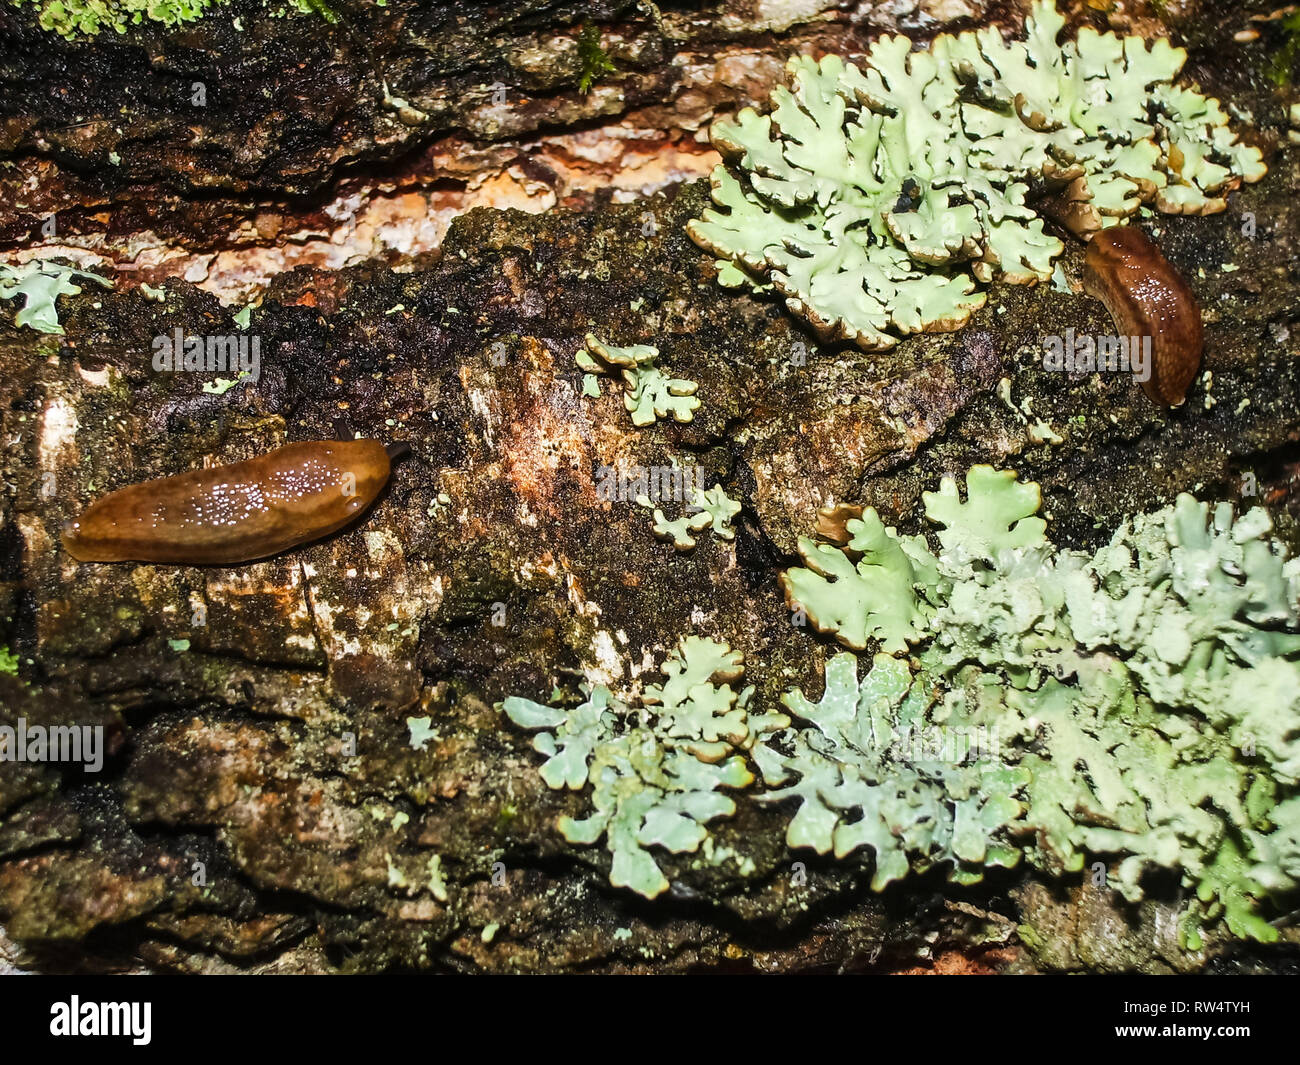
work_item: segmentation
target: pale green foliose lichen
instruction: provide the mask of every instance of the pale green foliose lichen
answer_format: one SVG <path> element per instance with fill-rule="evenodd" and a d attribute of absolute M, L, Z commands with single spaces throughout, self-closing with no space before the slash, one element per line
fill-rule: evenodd
<path fill-rule="evenodd" d="M 638 497 L 637 503 L 652 509 L 654 522 L 652 528 L 655 536 L 663 540 L 671 541 L 676 549 L 683 551 L 693 549 L 697 542 L 694 533 L 702 529 L 704 525 L 696 525 L 701 515 L 683 515 L 670 520 L 661 508 L 654 507 L 647 497 Z M 708 516 L 704 516 L 706 525 Z"/>
<path fill-rule="evenodd" d="M 683 551 L 693 549 L 697 542 L 694 534 L 708 529 L 724 540 L 733 540 L 735 534 L 732 521 L 741 509 L 741 504 L 727 495 L 720 485 L 706 491 L 691 487 L 685 514 L 670 520 L 661 508 L 655 506 L 647 496 L 637 496 L 636 503 L 653 510 L 653 532 L 660 539 L 672 542 L 677 549 Z"/>
<path fill-rule="evenodd" d="M 584 372 L 583 395 L 599 397 L 599 387 L 595 374 L 618 375 L 624 384 L 624 403 L 635 426 L 642 427 L 653 425 L 658 418 L 671 415 L 677 422 L 690 422 L 700 402 L 694 395 L 698 385 L 690 380 L 671 378 L 654 364 L 660 353 L 657 348 L 647 345 L 620 347 L 605 344 L 589 333 L 585 339 L 585 348 L 578 351 L 575 361 Z"/>
<path fill-rule="evenodd" d="M 618 699 L 604 685 L 584 686 L 585 700 L 575 708 L 551 706 L 516 697 L 507 698 L 500 706 L 516 726 L 539 731 L 533 747 L 548 757 L 539 772 L 549 788 L 578 790 L 590 786 L 592 813 L 581 820 L 562 816 L 557 827 L 570 843 L 593 844 L 604 838 L 612 859 L 609 882 L 652 899 L 670 886 L 650 851 L 654 846 L 673 853 L 695 852 L 708 837 L 707 824 L 735 813 L 734 801 L 718 789 L 743 789 L 755 780 L 743 754 L 764 734 L 786 727 L 790 720 L 782 714 L 752 715 L 748 709 L 752 687 L 737 693 L 730 685 L 743 674 L 743 658 L 726 645 L 698 637 L 687 637 L 668 655 L 662 668 L 664 683 L 646 687 L 637 709 Z"/>
<path fill-rule="evenodd" d="M 940 37 L 918 52 L 907 37 L 882 37 L 873 42 L 859 67 L 831 54 L 818 62 L 800 55 L 788 62 L 791 86 L 774 89 L 770 115 L 744 108 L 733 121 L 714 124 L 711 139 L 730 164 L 713 170 L 713 208 L 687 226 L 694 241 L 719 257 L 717 278 L 723 286 L 775 291 L 825 339 L 849 339 L 868 351 L 889 348 L 904 334 L 960 329 L 987 298 L 976 282 L 1029 283 L 1049 279 L 1063 244 L 1049 234 L 1027 198 L 1032 186 L 1062 192 L 1071 228 L 1084 232 L 1121 221 L 1148 201 L 1170 213 L 1197 214 L 1224 211 L 1226 193 L 1244 181 L 1258 181 L 1266 170 L 1258 150 L 1239 143 L 1217 101 L 1174 83 L 1187 54 L 1167 43 L 1082 29 L 1075 40 L 1057 43 L 1065 22 L 1049 0 L 1037 0 L 1022 41 L 1005 41 L 996 27 Z"/>
<path fill-rule="evenodd" d="M 406 722 L 409 733 L 409 746 L 416 750 L 423 750 L 428 742 L 440 739 L 438 729 L 431 727 L 432 718 L 427 715 L 422 717 L 407 717 Z"/>
<path fill-rule="evenodd" d="M 843 854 L 865 844 L 874 851 L 878 884 L 914 867 L 948 860 L 958 878 L 978 876 L 978 865 L 1008 864 L 1008 847 L 1020 849 L 1035 867 L 1059 876 L 1105 859 L 1109 885 L 1130 902 L 1143 898 L 1153 869 L 1179 876 L 1191 900 L 1180 929 L 1187 947 L 1198 949 L 1203 925 L 1220 919 L 1231 934 L 1271 942 L 1278 933 L 1260 914 L 1261 903 L 1300 882 L 1300 568 L 1271 537 L 1271 519 L 1258 507 L 1237 518 L 1227 503 L 1211 507 L 1183 494 L 1172 507 L 1130 520 L 1095 554 L 1053 547 L 1038 516 L 1039 491 L 1008 474 L 977 466 L 968 474 L 965 500 L 952 480 L 923 498 L 941 547 L 885 529 L 873 510 L 846 524 L 846 548 L 800 542 L 808 566 L 785 575 L 786 595 L 819 627 L 858 649 L 871 637 L 904 658 L 880 654 L 860 685 L 850 655 L 832 659 L 820 707 L 791 692 L 785 705 L 815 728 L 784 734 L 754 751 L 765 776 L 797 779 L 782 792 L 804 800 L 790 828 L 790 844 Z M 924 757 L 899 758 L 888 738 L 898 731 L 980 738 L 978 754 L 938 766 Z"/>
<path fill-rule="evenodd" d="M 18 265 L 0 264 L 0 299 L 22 298 L 23 302 L 15 317 L 15 324 L 20 327 L 27 326 L 41 333 L 60 335 L 65 332 L 58 318 L 57 301 L 60 296 L 80 294 L 83 289 L 73 282 L 73 278 L 89 279 L 106 288 L 112 288 L 112 281 L 95 274 L 82 271 L 46 260 L 34 259 Z"/>
<path fill-rule="evenodd" d="M 793 729 L 755 747 L 754 756 L 767 785 L 786 785 L 757 798 L 764 804 L 797 797 L 799 806 L 787 829 L 787 844 L 843 857 L 864 846 L 874 854 L 873 888 L 877 890 L 912 871 L 950 862 L 950 878 L 965 883 L 980 880 L 985 866 L 1012 866 L 1020 859 L 1019 849 L 998 833 L 1025 812 L 1016 795 L 1028 781 L 1027 770 L 967 756 L 979 748 L 979 733 L 956 736 L 952 753 L 929 748 L 924 731 L 932 695 L 924 679 L 914 678 L 907 662 L 879 653 L 865 679 L 858 681 L 856 656 L 842 652 L 827 664 L 824 696 L 815 705 L 797 691 L 787 692 L 782 701 L 795 717 L 813 727 Z"/>

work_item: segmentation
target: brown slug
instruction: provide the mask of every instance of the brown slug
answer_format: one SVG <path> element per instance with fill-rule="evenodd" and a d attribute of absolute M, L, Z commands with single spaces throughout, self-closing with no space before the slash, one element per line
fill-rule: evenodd
<path fill-rule="evenodd" d="M 223 466 L 193 471 L 133 485 L 102 497 L 63 528 L 63 546 L 73 558 L 83 562 L 134 561 L 200 565 L 239 563 L 272 556 L 296 545 L 319 539 L 347 525 L 373 502 L 389 478 L 391 462 L 406 445 L 386 447 L 374 440 L 295 442 L 255 458 Z"/>
<path fill-rule="evenodd" d="M 1083 282 L 1085 293 L 1103 302 L 1122 337 L 1151 338 L 1151 371 L 1141 387 L 1156 404 L 1175 407 L 1183 402 L 1200 366 L 1203 346 L 1203 329 L 1200 309 L 1188 284 L 1142 231 L 1131 226 L 1114 226 L 1093 235 L 1086 254 Z"/>

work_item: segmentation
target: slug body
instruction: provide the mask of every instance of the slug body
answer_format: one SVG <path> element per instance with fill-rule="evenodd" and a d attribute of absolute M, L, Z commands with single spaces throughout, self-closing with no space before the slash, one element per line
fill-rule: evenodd
<path fill-rule="evenodd" d="M 1140 383 L 1153 402 L 1169 407 L 1181 404 L 1199 368 L 1203 349 L 1203 329 L 1200 309 L 1188 284 L 1140 229 L 1118 225 L 1097 233 L 1088 244 L 1083 280 L 1085 292 L 1104 303 L 1122 337 L 1151 338 L 1151 365 L 1148 379 Z"/>
<path fill-rule="evenodd" d="M 272 556 L 292 547 L 328 535 L 352 521 L 374 501 L 390 475 L 390 457 L 384 446 L 373 440 L 292 443 L 260 457 L 220 467 L 198 470 L 131 486 L 102 497 L 63 529 L 63 544 L 70 555 L 82 562 L 138 561 L 184 564 L 232 564 Z"/>

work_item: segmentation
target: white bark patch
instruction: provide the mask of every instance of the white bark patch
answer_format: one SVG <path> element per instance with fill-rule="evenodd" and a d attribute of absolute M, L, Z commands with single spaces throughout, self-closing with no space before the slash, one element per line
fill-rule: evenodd
<path fill-rule="evenodd" d="M 97 387 L 107 387 L 110 380 L 110 368 L 106 366 L 99 370 L 95 371 L 88 370 L 83 367 L 79 366 L 77 368 L 79 376 L 90 385 Z"/>
<path fill-rule="evenodd" d="M 64 397 L 56 397 L 45 407 L 39 444 L 39 462 L 42 468 L 53 468 L 59 451 L 72 443 L 80 426 L 73 407 Z"/>
<path fill-rule="evenodd" d="M 603 630 L 598 630 L 593 641 L 592 649 L 597 663 L 595 667 L 588 667 L 585 671 L 586 677 L 591 684 L 601 684 L 610 687 L 623 677 L 624 669 L 622 660 L 609 633 Z"/>

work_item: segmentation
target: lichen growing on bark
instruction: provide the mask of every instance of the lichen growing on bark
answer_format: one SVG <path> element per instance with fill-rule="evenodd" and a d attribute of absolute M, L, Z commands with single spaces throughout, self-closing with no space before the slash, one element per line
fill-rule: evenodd
<path fill-rule="evenodd" d="M 801 730 L 755 751 L 769 783 L 799 778 L 786 792 L 804 800 L 790 828 L 790 844 L 845 855 L 863 844 L 873 849 L 879 884 L 900 876 L 912 863 L 950 862 L 956 876 L 979 877 L 973 863 L 1008 865 L 1008 848 L 1022 847 L 1033 864 L 1054 875 L 1079 871 L 1097 855 L 1115 860 L 1109 884 L 1131 903 L 1145 898 L 1144 876 L 1156 868 L 1174 871 L 1193 898 L 1182 920 L 1184 943 L 1197 950 L 1203 924 L 1221 919 L 1233 935 L 1272 942 L 1278 933 L 1259 913 L 1270 896 L 1295 885 L 1295 790 L 1300 781 L 1300 564 L 1270 537 L 1272 522 L 1261 507 L 1235 518 L 1230 504 L 1207 505 L 1182 494 L 1174 506 L 1127 521 L 1096 553 L 1055 549 L 1045 536 L 1037 485 L 1018 484 L 1012 474 L 977 466 L 968 475 L 965 501 L 952 479 L 924 497 L 926 516 L 939 528 L 937 553 L 919 536 L 905 541 L 870 513 L 848 522 L 845 548 L 800 543 L 810 568 L 786 574 L 787 595 L 819 625 L 856 647 L 868 631 L 898 653 L 910 648 L 918 668 L 880 654 L 859 693 L 855 664 L 833 660 L 820 708 L 791 692 L 785 704 L 824 737 L 812 745 Z M 944 763 L 912 749 L 885 763 L 899 728 L 982 736 L 986 751 Z M 983 780 L 954 782 L 940 774 L 982 771 Z M 966 812 L 973 795 L 992 803 Z"/>
<path fill-rule="evenodd" d="M 94 281 L 107 289 L 114 285 L 110 279 L 45 260 L 35 259 L 17 265 L 0 264 L 0 300 L 22 298 L 22 304 L 15 314 L 14 323 L 20 327 L 27 326 L 39 332 L 50 334 L 63 334 L 64 330 L 59 320 L 57 302 L 61 296 L 81 294 L 82 288 L 72 280 L 78 278 Z"/>
<path fill-rule="evenodd" d="M 151 23 L 172 27 L 200 19 L 212 8 L 225 6 L 229 0 L 8 0 L 13 7 L 36 7 L 38 21 L 42 28 L 68 38 L 83 36 L 92 37 L 106 30 L 124 34 L 130 26 Z M 319 0 L 264 0 L 264 5 L 271 14 L 283 14 L 290 10 L 318 15 L 330 23 L 337 21 L 337 15 L 329 5 Z"/>
<path fill-rule="evenodd" d="M 735 802 L 718 789 L 743 789 L 754 781 L 743 754 L 765 733 L 789 724 L 783 715 L 752 716 L 747 711 L 753 688 L 736 693 L 730 685 L 744 674 L 743 658 L 724 644 L 697 637 L 684 637 L 663 663 L 664 683 L 647 687 L 638 710 L 612 695 L 603 684 L 588 688 L 580 705 L 566 709 L 510 696 L 500 706 L 516 726 L 539 731 L 533 747 L 549 757 L 539 771 L 549 787 L 577 790 L 591 784 L 593 813 L 584 819 L 561 818 L 557 827 L 570 843 L 592 844 L 604 837 L 612 857 L 610 883 L 653 899 L 670 887 L 649 850 L 655 846 L 673 853 L 695 852 L 706 840 L 708 822 L 735 814 Z"/>
<path fill-rule="evenodd" d="M 1226 191 L 1265 174 L 1259 150 L 1239 143 L 1217 101 L 1174 83 L 1187 54 L 1169 44 L 1082 29 L 1076 39 L 1057 44 L 1065 22 L 1050 0 L 1037 0 L 1023 41 L 1005 41 L 996 27 L 937 38 L 927 50 L 913 51 L 908 37 L 883 37 L 872 43 L 860 67 L 831 54 L 818 62 L 801 55 L 789 60 L 790 86 L 774 89 L 770 116 L 747 109 L 712 128 L 712 141 L 728 161 L 712 173 L 714 206 L 687 227 L 696 243 L 718 256 L 718 281 L 725 286 L 776 292 L 825 339 L 848 339 L 867 350 L 887 349 L 908 333 L 958 330 L 987 299 L 977 286 L 996 277 L 1014 285 L 1046 280 L 1063 248 L 1027 200 L 1032 186 L 1044 184 L 1064 194 L 1070 227 L 1082 233 L 1122 221 L 1147 201 L 1172 214 L 1203 214 L 1224 211 Z"/>
<path fill-rule="evenodd" d="M 692 854 L 650 849 L 674 895 L 655 904 L 609 886 L 606 848 L 568 844 L 554 829 L 557 814 L 581 819 L 592 792 L 547 789 L 526 736 L 489 707 L 512 691 L 570 706 L 578 672 L 624 668 L 608 685 L 635 705 L 635 676 L 682 632 L 704 632 L 743 651 L 763 706 L 795 684 L 816 700 L 826 642 L 789 626 L 774 580 L 819 505 L 849 498 L 878 506 L 883 523 L 914 534 L 911 505 L 941 472 L 1014 459 L 1042 483 L 1056 541 L 1092 550 L 1126 514 L 1154 510 L 1196 485 L 1225 494 L 1251 468 L 1270 501 L 1286 497 L 1297 363 L 1268 333 L 1294 323 L 1293 159 L 1282 154 L 1275 179 L 1239 193 L 1270 238 L 1252 241 L 1224 218 L 1166 225 L 1160 242 L 1216 312 L 1213 399 L 1160 421 L 1114 378 L 1051 376 L 1011 353 L 1026 336 L 1100 324 L 1100 311 L 1047 286 L 994 289 L 999 310 L 958 335 L 925 337 L 881 358 L 821 350 L 794 364 L 790 318 L 759 301 L 719 293 L 683 226 L 706 206 L 707 183 L 643 201 L 532 215 L 479 211 L 455 224 L 440 262 L 301 271 L 278 278 L 253 319 L 268 351 L 263 380 L 216 397 L 189 378 L 148 374 L 149 339 L 178 322 L 230 332 L 229 312 L 189 283 L 169 281 L 165 306 L 125 286 L 61 301 L 69 343 L 60 351 L 0 311 L 8 485 L 0 495 L 0 634 L 19 677 L 0 672 L 5 712 L 97 718 L 125 739 L 100 786 L 33 765 L 1 776 L 0 905 L 8 934 L 37 960 L 112 952 L 112 964 L 171 970 L 673 971 L 722 964 L 784 969 L 922 966 L 935 933 L 964 953 L 983 940 L 982 921 L 953 915 L 968 902 L 995 910 L 1013 965 L 1123 971 L 1205 967 L 1172 944 L 1174 889 L 1132 906 L 1087 878 L 999 873 L 933 907 L 937 877 L 869 893 L 870 865 L 786 851 L 786 804 L 758 805 L 753 784 Z M 341 416 L 357 432 L 419 440 L 372 524 L 300 553 L 233 573 L 68 566 L 52 550 L 68 498 L 199 465 L 209 455 L 274 446 L 284 433 L 329 436 Z M 363 56 L 340 71 L 321 61 L 331 37 L 306 18 L 268 23 L 264 57 L 291 57 L 241 84 L 250 112 L 217 139 L 223 115 L 128 116 L 26 71 L 25 115 L 41 116 L 32 137 L 92 117 L 131 133 L 111 182 L 143 156 L 193 182 L 313 190 L 359 151 L 375 170 L 411 143 L 375 144 L 372 127 L 322 105 L 320 86 L 348 82 L 378 109 Z M 589 474 L 602 464 L 663 460 L 688 453 L 746 506 L 734 540 L 677 554 L 651 538 L 646 511 L 602 503 Z M 578 400 L 571 356 L 588 328 L 604 336 L 653 339 L 707 399 L 692 421 L 635 429 L 613 397 L 597 405 Z M 467 37 L 484 35 L 489 68 L 507 49 L 478 22 L 458 36 L 426 35 L 416 47 L 424 90 L 457 102 L 435 128 L 483 130 L 463 118 L 476 100 L 428 52 L 462 58 Z M 173 35 L 144 31 L 169 57 L 139 83 L 152 99 L 166 82 L 237 46 L 226 13 Z M 782 35 L 733 38 L 766 72 L 774 54 L 854 40 L 846 19 Z M 1032 447 L 991 396 L 1002 374 L 1069 446 Z M 511 65 L 500 66 L 514 117 L 551 123 L 576 77 L 568 54 L 549 84 L 517 107 Z M 61 158 L 92 177 L 107 146 L 74 130 L 50 138 Z M 666 91 L 620 41 L 620 91 L 658 102 Z M 108 35 L 76 47 L 95 54 L 100 79 L 123 70 L 106 59 L 139 54 Z M 289 85 L 319 130 L 281 115 L 284 66 L 318 75 Z M 1281 951 L 1234 945 L 1230 957 L 1264 967 L 1286 964 Z M 19 236 L 40 224 L 44 201 L 17 195 Z M 1239 81 L 1232 100 L 1266 120 L 1268 100 Z M 1013 939 L 1018 920 L 1050 944 L 1032 955 Z M 1222 55 L 1202 45 L 1198 72 L 1224 78 Z M 391 62 L 394 34 L 383 23 L 372 42 L 381 64 Z M 704 98 L 721 110 L 745 90 L 712 85 Z M 684 78 L 718 58 L 706 36 Z M 208 862 L 209 888 L 189 884 L 194 858 Z M 793 860 L 807 862 L 807 884 L 789 888 Z M 1045 918 L 1048 895 L 1064 915 L 1055 932 Z M 40 496 L 44 472 L 58 473 L 59 493 Z M 193 627 L 195 604 L 210 608 L 206 628 Z M 653 237 L 641 225 L 648 206 L 660 225 Z M 505 366 L 485 354 L 504 339 Z M 262 153 L 249 169 L 240 142 Z M 408 887 L 388 887 L 390 863 Z"/>
<path fill-rule="evenodd" d="M 585 371 L 583 393 L 594 398 L 600 394 L 596 375 L 604 374 L 621 376 L 624 387 L 624 404 L 631 416 L 633 424 L 639 427 L 653 425 L 657 419 L 670 416 L 679 423 L 691 421 L 701 402 L 694 394 L 699 386 L 693 381 L 671 377 L 656 365 L 660 353 L 655 346 L 638 344 L 623 347 L 607 344 L 588 333 L 585 340 L 585 348 L 579 350 L 575 358 L 577 365 Z"/>

